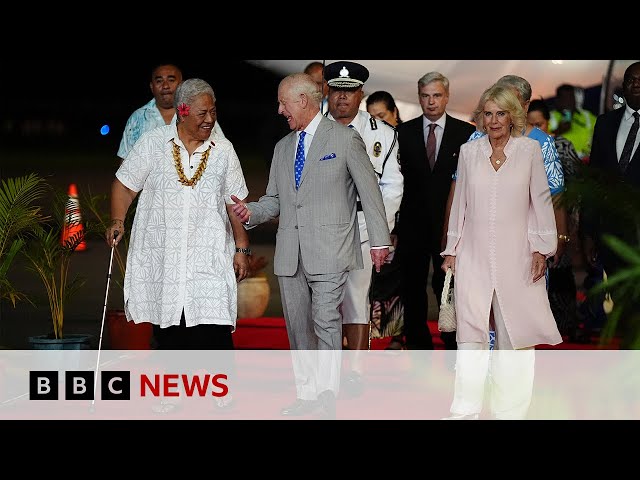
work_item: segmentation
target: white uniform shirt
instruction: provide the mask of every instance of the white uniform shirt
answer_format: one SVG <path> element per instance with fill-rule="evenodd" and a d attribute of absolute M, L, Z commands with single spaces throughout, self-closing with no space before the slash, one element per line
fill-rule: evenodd
<path fill-rule="evenodd" d="M 232 203 L 230 195 L 246 198 L 248 191 L 238 157 L 229 139 L 212 136 L 191 155 L 191 170 L 187 151 L 178 137 L 175 124 L 157 128 L 142 135 L 116 172 L 116 176 L 127 188 L 140 193 L 130 239 L 124 286 L 124 302 L 127 319 L 137 323 L 146 321 L 165 327 L 179 325 L 183 307 L 187 326 L 202 324 L 222 324 L 235 326 L 237 311 L 237 287 L 233 265 L 235 246 L 232 228 L 226 209 L 226 203 Z M 172 138 L 180 148 L 181 162 L 186 177 L 190 179 L 199 166 L 202 154 L 211 144 L 211 150 L 204 173 L 195 187 L 184 186 L 179 181 L 173 157 Z"/>
<path fill-rule="evenodd" d="M 387 219 L 389 230 L 392 231 L 395 225 L 395 215 L 398 210 L 402 199 L 404 178 L 400 170 L 398 159 L 398 142 L 394 142 L 395 132 L 393 128 L 380 120 L 374 118 L 377 129 L 373 129 L 370 119 L 371 115 L 367 112 L 360 110 L 351 123 L 361 136 L 366 146 L 369 157 L 378 177 Z M 358 218 L 361 243 L 369 239 L 363 212 L 359 211 Z M 392 150 L 385 165 L 383 170 L 383 163 L 390 149 Z M 327 118 L 334 120 L 329 112 Z"/>

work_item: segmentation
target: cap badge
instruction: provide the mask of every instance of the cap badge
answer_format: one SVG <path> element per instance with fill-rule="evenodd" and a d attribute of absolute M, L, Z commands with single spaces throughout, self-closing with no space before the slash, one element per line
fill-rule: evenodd
<path fill-rule="evenodd" d="M 382 151 L 382 147 L 381 142 L 378 141 L 377 143 L 376 141 L 373 147 L 374 156 L 377 157 L 379 157 Z"/>
<path fill-rule="evenodd" d="M 340 77 L 349 77 L 349 72 L 347 68 L 343 66 L 339 73 Z"/>

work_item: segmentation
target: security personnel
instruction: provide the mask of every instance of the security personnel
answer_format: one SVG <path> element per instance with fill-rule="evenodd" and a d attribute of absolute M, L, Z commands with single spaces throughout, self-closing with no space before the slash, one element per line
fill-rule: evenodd
<path fill-rule="evenodd" d="M 595 126 L 596 116 L 589 111 L 582 108 L 578 104 L 575 86 L 568 84 L 562 84 L 556 88 L 556 109 L 550 110 L 550 115 L 548 129 L 557 136 L 561 136 L 570 141 L 581 159 L 590 155 L 593 134 Z"/>
<path fill-rule="evenodd" d="M 327 117 L 341 124 L 355 129 L 363 139 L 372 164 L 377 175 L 385 207 L 389 230 L 393 231 L 395 224 L 395 215 L 399 208 L 403 191 L 403 176 L 399 168 L 397 134 L 394 128 L 359 108 L 364 96 L 363 86 L 370 73 L 364 66 L 354 62 L 342 61 L 325 65 L 325 75 L 329 88 Z M 342 304 L 343 331 L 349 350 L 367 350 L 369 346 L 369 327 L 370 315 L 368 295 L 373 271 L 369 250 L 369 239 L 364 216 L 359 207 L 358 218 L 362 252 L 365 265 L 362 270 L 351 270 L 346 283 L 344 300 Z M 354 391 L 362 387 L 362 370 L 358 356 L 352 356 L 351 372 L 347 379 L 347 387 L 352 386 Z"/>

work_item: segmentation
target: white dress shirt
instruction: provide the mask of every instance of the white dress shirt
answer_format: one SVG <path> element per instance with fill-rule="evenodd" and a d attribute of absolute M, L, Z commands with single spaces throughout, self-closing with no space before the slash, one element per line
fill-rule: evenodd
<path fill-rule="evenodd" d="M 616 140 L 616 147 L 618 162 L 620 159 L 625 143 L 634 120 L 633 113 L 636 112 L 627 105 L 620 124 Z M 637 133 L 631 155 L 631 160 L 637 149 L 640 142 L 640 134 Z"/>

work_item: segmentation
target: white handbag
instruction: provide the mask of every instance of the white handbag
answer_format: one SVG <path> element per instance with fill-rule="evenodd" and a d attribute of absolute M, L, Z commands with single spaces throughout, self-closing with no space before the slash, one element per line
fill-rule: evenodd
<path fill-rule="evenodd" d="M 451 332 L 456 331 L 457 327 L 454 297 L 454 289 L 451 283 L 453 274 L 450 268 L 446 272 L 442 294 L 438 320 L 438 330 L 441 332 Z"/>

